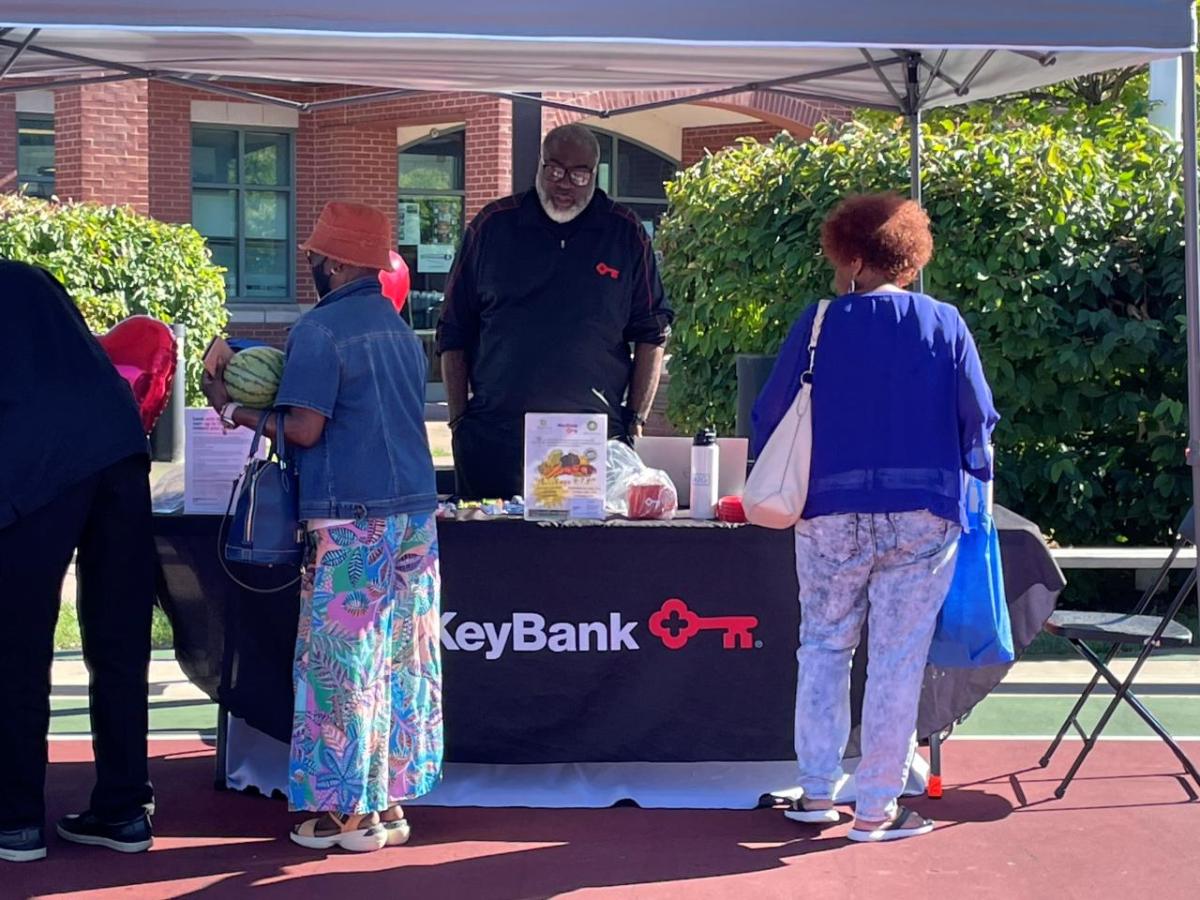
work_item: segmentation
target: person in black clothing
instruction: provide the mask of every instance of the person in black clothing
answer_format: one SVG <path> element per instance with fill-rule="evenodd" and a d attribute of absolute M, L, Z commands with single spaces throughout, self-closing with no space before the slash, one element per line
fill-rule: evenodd
<path fill-rule="evenodd" d="M 468 227 L 448 281 L 437 337 L 448 398 L 458 494 L 466 499 L 505 498 L 521 493 L 524 413 L 599 413 L 608 415 L 610 437 L 630 441 L 640 434 L 656 393 L 673 314 L 664 295 L 651 242 L 637 214 L 611 200 L 595 185 L 600 148 L 590 129 L 574 123 L 551 131 L 545 138 L 535 189 L 485 206 Z"/>
<path fill-rule="evenodd" d="M 0 313 L 6 332 L 5 360 L 0 372 L 0 750 L 4 763 L 4 788 L 0 792 L 0 860 L 21 862 L 45 857 L 44 800 L 51 665 L 62 581 L 75 553 L 80 587 L 79 609 L 84 657 L 90 673 L 90 707 L 97 778 L 88 811 L 59 820 L 58 833 L 67 840 L 133 852 L 150 849 L 152 794 L 147 765 L 147 683 L 156 567 L 152 535 L 148 444 L 131 390 L 113 366 L 61 284 L 43 270 L 18 262 L 0 262 Z"/>

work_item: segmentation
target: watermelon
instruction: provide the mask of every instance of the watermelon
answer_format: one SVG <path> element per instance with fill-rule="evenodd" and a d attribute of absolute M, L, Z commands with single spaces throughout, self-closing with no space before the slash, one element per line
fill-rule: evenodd
<path fill-rule="evenodd" d="M 256 346 L 237 352 L 226 365 L 224 372 L 224 381 L 230 397 L 233 401 L 251 408 L 265 409 L 273 407 L 283 371 L 284 353 L 276 348 L 265 346 Z"/>

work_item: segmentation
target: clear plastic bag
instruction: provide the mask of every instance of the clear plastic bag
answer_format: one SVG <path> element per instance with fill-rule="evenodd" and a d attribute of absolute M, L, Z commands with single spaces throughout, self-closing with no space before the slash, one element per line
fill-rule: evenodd
<path fill-rule="evenodd" d="M 636 519 L 672 519 L 678 507 L 678 494 L 670 476 L 662 470 L 648 468 L 633 449 L 620 441 L 609 441 L 608 446 L 608 463 L 606 483 L 606 513 Z"/>

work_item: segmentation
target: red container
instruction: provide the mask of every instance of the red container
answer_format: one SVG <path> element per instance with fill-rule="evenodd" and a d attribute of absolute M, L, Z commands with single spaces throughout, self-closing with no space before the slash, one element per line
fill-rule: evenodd
<path fill-rule="evenodd" d="M 719 500 L 717 508 L 717 517 L 720 521 L 730 523 L 746 523 L 746 519 L 741 496 L 727 496 Z"/>
<path fill-rule="evenodd" d="M 670 519 L 675 513 L 678 503 L 674 489 L 666 485 L 655 483 L 648 484 L 634 484 L 629 489 L 628 497 L 629 509 L 628 516 L 632 519 Z"/>

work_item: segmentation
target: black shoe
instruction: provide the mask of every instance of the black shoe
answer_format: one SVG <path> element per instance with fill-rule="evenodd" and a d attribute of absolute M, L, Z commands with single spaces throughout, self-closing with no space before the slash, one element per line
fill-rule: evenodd
<path fill-rule="evenodd" d="M 83 813 L 64 816 L 57 824 L 57 835 L 68 841 L 81 844 L 99 846 L 126 853 L 137 853 L 149 850 L 153 843 L 150 818 L 145 813 L 125 822 L 112 823 L 104 822 L 88 810 Z"/>
<path fill-rule="evenodd" d="M 31 826 L 21 829 L 0 831 L 0 860 L 15 862 L 27 862 L 45 858 L 47 852 L 45 842 L 43 828 L 39 826 Z"/>

